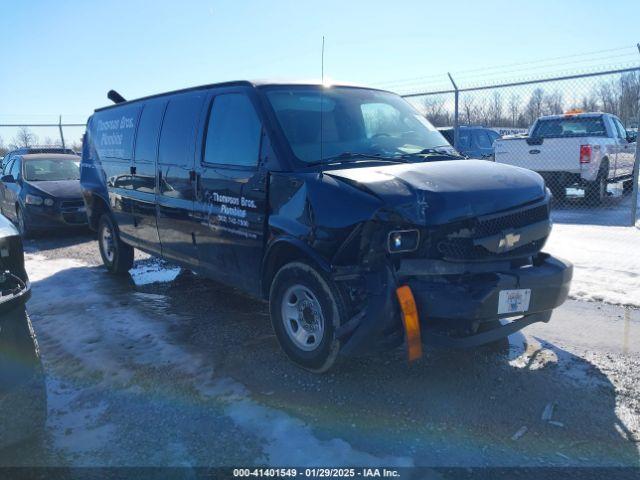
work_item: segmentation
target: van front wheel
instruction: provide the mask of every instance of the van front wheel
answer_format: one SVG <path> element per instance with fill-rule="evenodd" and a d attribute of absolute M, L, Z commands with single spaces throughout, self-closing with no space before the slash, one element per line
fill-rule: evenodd
<path fill-rule="evenodd" d="M 111 217 L 107 214 L 103 214 L 99 222 L 98 239 L 100 252 L 104 265 L 110 273 L 117 274 L 125 274 L 130 270 L 133 265 L 134 255 L 134 248 L 124 243 L 119 237 L 117 229 Z"/>
<path fill-rule="evenodd" d="M 334 335 L 340 325 L 345 311 L 338 291 L 332 280 L 318 271 L 309 264 L 301 262 L 292 262 L 282 267 L 275 275 L 270 290 L 270 312 L 273 329 L 283 350 L 292 361 L 303 368 L 316 373 L 326 372 L 334 365 L 340 349 L 340 342 Z"/>

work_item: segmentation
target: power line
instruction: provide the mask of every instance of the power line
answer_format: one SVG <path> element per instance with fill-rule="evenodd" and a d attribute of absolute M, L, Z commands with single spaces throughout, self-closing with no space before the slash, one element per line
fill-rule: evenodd
<path fill-rule="evenodd" d="M 553 61 L 600 54 L 632 49 L 635 51 L 636 47 L 635 45 L 631 46 L 620 47 L 582 53 L 560 56 L 542 59 L 491 66 L 455 71 L 451 73 L 456 76 L 460 74 L 491 70 L 498 70 L 517 66 L 537 64 Z M 392 84 L 396 85 L 403 83 L 439 77 L 445 77 L 446 73 L 443 73 L 417 77 L 381 82 L 375 84 L 380 86 Z"/>

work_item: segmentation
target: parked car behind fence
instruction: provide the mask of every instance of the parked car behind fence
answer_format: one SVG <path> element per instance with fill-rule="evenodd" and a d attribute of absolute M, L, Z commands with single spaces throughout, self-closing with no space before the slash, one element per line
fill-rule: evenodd
<path fill-rule="evenodd" d="M 458 141 L 457 150 L 462 154 L 470 158 L 484 159 L 493 158 L 494 150 L 494 142 L 501 136 L 495 130 L 480 126 L 459 126 Z M 454 133 L 454 128 L 450 127 L 440 128 L 438 129 L 452 146 L 455 142 Z"/>

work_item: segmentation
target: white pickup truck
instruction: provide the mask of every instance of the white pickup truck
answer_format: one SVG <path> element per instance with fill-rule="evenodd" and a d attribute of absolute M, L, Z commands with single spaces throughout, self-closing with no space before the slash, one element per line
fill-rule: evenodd
<path fill-rule="evenodd" d="M 561 200 L 566 196 L 566 187 L 575 186 L 584 188 L 586 201 L 592 204 L 599 204 L 607 194 L 607 183 L 623 181 L 626 190 L 631 189 L 635 155 L 636 143 L 628 135 L 620 120 L 615 115 L 604 113 L 571 113 L 569 114 L 545 116 L 538 118 L 531 128 L 528 136 L 516 136 L 497 139 L 495 145 L 495 162 L 531 169 L 542 175 L 555 198 Z"/>

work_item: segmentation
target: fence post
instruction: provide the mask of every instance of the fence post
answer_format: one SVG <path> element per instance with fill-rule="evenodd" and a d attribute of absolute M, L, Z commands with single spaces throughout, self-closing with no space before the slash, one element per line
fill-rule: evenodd
<path fill-rule="evenodd" d="M 639 174 L 640 170 L 640 148 L 638 148 L 638 139 L 636 139 L 636 145 L 635 158 L 633 172 L 633 183 L 631 213 L 631 226 L 635 226 L 638 219 L 638 211 L 637 213 L 638 204 Z"/>
<path fill-rule="evenodd" d="M 454 148 L 459 151 L 459 99 L 459 91 L 457 86 L 450 73 L 447 74 L 453 86 L 454 90 L 454 126 L 453 124 L 454 130 Z"/>
<path fill-rule="evenodd" d="M 65 142 L 63 132 L 61 117 L 61 114 L 59 117 L 59 122 L 58 124 L 61 142 L 63 148 L 67 148 L 65 146 Z"/>

